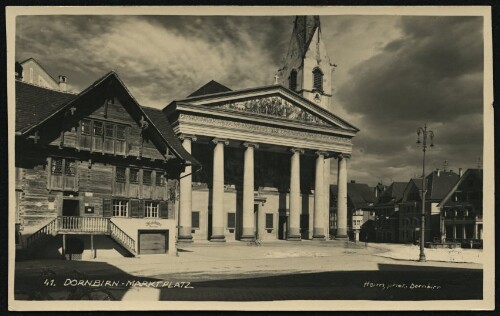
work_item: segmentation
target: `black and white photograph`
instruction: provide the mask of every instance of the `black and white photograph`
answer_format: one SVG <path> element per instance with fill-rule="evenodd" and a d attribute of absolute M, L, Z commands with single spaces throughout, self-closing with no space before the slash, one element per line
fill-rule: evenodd
<path fill-rule="evenodd" d="M 9 146 L 9 309 L 15 311 L 100 310 L 365 310 L 494 310 L 494 208 L 492 38 L 490 7 L 139 7 L 33 7 L 6 7 Z"/>

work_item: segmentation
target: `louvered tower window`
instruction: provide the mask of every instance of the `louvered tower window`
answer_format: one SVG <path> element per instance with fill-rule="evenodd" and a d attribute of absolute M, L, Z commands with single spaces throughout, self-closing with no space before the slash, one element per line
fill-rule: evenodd
<path fill-rule="evenodd" d="M 292 70 L 289 77 L 289 89 L 293 91 L 296 91 L 297 89 L 297 72 L 296 70 Z"/>
<path fill-rule="evenodd" d="M 320 91 L 322 92 L 323 90 L 323 73 L 319 68 L 315 68 L 313 71 L 313 90 Z"/>

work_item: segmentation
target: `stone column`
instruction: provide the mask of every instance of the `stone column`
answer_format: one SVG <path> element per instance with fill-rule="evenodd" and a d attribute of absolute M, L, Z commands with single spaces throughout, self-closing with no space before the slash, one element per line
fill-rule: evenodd
<path fill-rule="evenodd" d="M 462 226 L 462 237 L 463 239 L 467 239 L 466 232 L 466 226 L 464 223 Z"/>
<path fill-rule="evenodd" d="M 340 154 L 337 156 L 338 162 L 338 168 L 337 185 L 338 189 L 337 200 L 337 229 L 336 238 L 348 238 L 347 233 L 347 160 L 349 156 L 344 154 Z"/>
<path fill-rule="evenodd" d="M 330 179 L 331 159 L 329 159 L 329 156 L 325 156 L 324 167 L 324 181 L 325 185 L 324 198 L 324 205 L 325 203 L 324 210 L 324 227 L 325 236 L 327 240 L 330 235 L 330 183 L 331 185 Z"/>
<path fill-rule="evenodd" d="M 246 147 L 244 157 L 244 164 L 243 187 L 243 230 L 241 238 L 242 241 L 250 241 L 255 239 L 254 214 L 254 148 L 258 148 L 258 144 L 246 142 L 242 145 Z"/>
<path fill-rule="evenodd" d="M 324 191 L 325 187 L 324 182 L 324 161 L 325 153 L 320 151 L 316 152 L 316 156 L 317 154 L 316 163 L 315 180 L 314 203 L 313 233 L 313 240 L 325 240 L 324 229 L 324 212 L 323 214 L 325 204 L 324 203 Z"/>
<path fill-rule="evenodd" d="M 291 150 L 292 154 L 291 158 L 290 181 L 289 211 L 289 229 L 288 233 L 287 240 L 294 241 L 301 241 L 300 228 L 301 203 L 300 182 L 300 154 L 304 154 L 302 149 L 293 148 L 289 150 Z"/>
<path fill-rule="evenodd" d="M 453 228 L 453 239 L 455 242 L 456 238 L 456 226 L 454 223 Z"/>
<path fill-rule="evenodd" d="M 474 224 L 473 228 L 474 226 L 473 237 L 474 239 L 478 239 L 478 227 L 476 223 L 474 223 Z"/>
<path fill-rule="evenodd" d="M 180 202 L 179 219 L 178 242 L 192 242 L 192 237 L 191 233 L 192 227 L 192 218 L 191 214 L 192 210 L 192 166 L 186 166 L 184 171 L 180 175 L 180 196 L 179 200 Z M 191 153 L 191 145 L 192 141 L 196 141 L 196 137 L 191 135 L 180 135 L 180 139 L 182 140 L 182 144 L 185 149 L 188 153 Z"/>
<path fill-rule="evenodd" d="M 224 227 L 224 151 L 224 145 L 228 145 L 228 140 L 216 138 L 211 141 L 215 144 L 213 155 L 213 175 L 212 198 L 212 232 L 211 241 L 225 242 Z"/>

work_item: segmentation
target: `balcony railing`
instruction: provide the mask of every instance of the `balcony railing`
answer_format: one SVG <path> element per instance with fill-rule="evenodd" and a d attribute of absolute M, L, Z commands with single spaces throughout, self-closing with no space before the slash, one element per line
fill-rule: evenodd
<path fill-rule="evenodd" d="M 87 217 L 67 216 L 58 217 L 59 227 L 59 232 L 84 233 L 101 233 L 108 234 L 110 233 L 109 228 L 110 219 L 101 217 Z"/>

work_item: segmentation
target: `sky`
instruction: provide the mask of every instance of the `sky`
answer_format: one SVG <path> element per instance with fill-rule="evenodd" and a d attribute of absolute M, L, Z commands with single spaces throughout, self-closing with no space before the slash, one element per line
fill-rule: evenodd
<path fill-rule="evenodd" d="M 437 168 L 443 169 L 445 159 L 449 170 L 476 168 L 483 149 L 483 17 L 330 15 L 321 17 L 321 31 L 332 63 L 338 65 L 333 74 L 332 100 L 334 113 L 360 129 L 354 140 L 353 153 L 348 165 L 348 180 L 374 185 L 379 182 L 387 185 L 394 181 L 407 181 L 422 174 L 422 148 L 417 145 L 417 128 L 426 125 L 435 133 L 434 146 L 426 152 L 426 173 Z M 61 15 L 57 16 L 18 16 L 16 22 L 16 61 L 22 61 L 33 56 L 54 77 L 60 74 L 67 75 L 70 90 L 79 92 L 111 70 L 115 70 L 141 105 L 162 108 L 174 100 L 183 98 L 213 79 L 235 90 L 272 84 L 287 51 L 293 27 L 294 16 L 79 16 Z M 334 179 L 336 166 L 334 161 L 332 169 Z"/>

